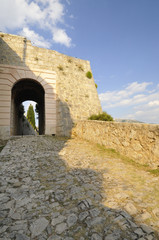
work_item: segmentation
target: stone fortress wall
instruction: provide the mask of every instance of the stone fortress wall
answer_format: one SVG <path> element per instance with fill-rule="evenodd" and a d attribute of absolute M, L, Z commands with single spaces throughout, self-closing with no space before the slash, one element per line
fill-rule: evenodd
<path fill-rule="evenodd" d="M 59 53 L 53 50 L 50 50 L 33 46 L 30 41 L 23 37 L 4 33 L 0 33 L 0 135 L 8 134 L 12 135 L 12 130 L 9 130 L 15 125 L 11 123 L 12 108 L 11 95 L 11 91 L 16 82 L 22 79 L 33 79 L 43 86 L 45 93 L 45 134 L 53 134 L 69 136 L 74 122 L 81 120 L 87 119 L 91 114 L 98 113 L 102 111 L 95 84 L 93 77 L 89 80 L 86 76 L 86 73 L 91 70 L 89 61 L 82 60 Z"/>
<path fill-rule="evenodd" d="M 13 111 L 12 94 L 11 94 L 13 86 L 21 79 L 31 79 L 40 84 L 43 88 L 45 92 L 45 134 L 53 134 L 69 136 L 73 127 L 73 123 L 77 123 L 76 127 L 73 129 L 73 133 L 80 137 L 103 145 L 107 148 L 111 148 L 129 157 L 142 164 L 148 164 L 156 168 L 159 164 L 159 125 L 140 124 L 88 121 L 87 118 L 92 114 L 96 114 L 102 111 L 95 84 L 93 78 L 89 80 L 86 76 L 86 72 L 91 70 L 89 61 L 82 60 L 64 55 L 55 51 L 36 47 L 31 44 L 31 42 L 23 37 L 2 33 L 0 33 L 0 138 L 12 135 L 12 128 L 14 128 L 14 124 L 12 120 Z"/>
<path fill-rule="evenodd" d="M 124 123 L 110 122 L 96 121 L 88 120 L 86 121 L 82 121 L 78 122 L 73 131 L 73 135 L 75 135 L 79 137 L 104 146 L 110 149 L 114 149 L 120 153 L 134 160 L 138 163 L 142 164 L 146 164 L 154 168 L 159 168 L 159 125 L 148 124 L 134 123 Z"/>

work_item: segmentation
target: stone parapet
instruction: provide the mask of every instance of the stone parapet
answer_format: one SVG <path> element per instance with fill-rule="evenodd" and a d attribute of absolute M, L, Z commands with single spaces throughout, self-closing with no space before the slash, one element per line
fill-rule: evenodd
<path fill-rule="evenodd" d="M 124 155 L 132 159 L 141 164 L 147 164 L 154 168 L 158 167 L 159 163 L 159 125 L 144 124 L 136 123 L 121 123 L 113 122 L 93 121 L 90 120 L 86 121 L 82 121 L 78 122 L 72 132 L 72 134 L 95 143 L 101 144 L 107 148 L 114 149 Z"/>

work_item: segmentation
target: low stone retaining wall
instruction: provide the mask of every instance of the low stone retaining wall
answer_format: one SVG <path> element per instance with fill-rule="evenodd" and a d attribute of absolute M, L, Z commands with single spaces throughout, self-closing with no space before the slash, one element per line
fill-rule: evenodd
<path fill-rule="evenodd" d="M 136 123 L 122 123 L 112 122 L 94 121 L 91 120 L 87 121 L 82 121 L 78 122 L 73 130 L 73 134 L 81 138 L 103 145 L 107 148 L 111 148 L 132 159 L 139 163 L 143 164 L 147 164 L 154 168 L 158 167 L 159 163 L 159 125 L 144 124 Z"/>

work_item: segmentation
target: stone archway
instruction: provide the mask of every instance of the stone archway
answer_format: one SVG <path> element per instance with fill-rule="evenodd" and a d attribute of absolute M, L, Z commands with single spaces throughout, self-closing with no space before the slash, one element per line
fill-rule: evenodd
<path fill-rule="evenodd" d="M 0 64 L 0 137 L 7 139 L 10 136 L 18 134 L 18 124 L 17 117 L 18 105 L 27 100 L 32 100 L 40 104 L 40 118 L 39 120 L 40 134 L 52 135 L 56 133 L 58 125 L 57 126 L 56 100 L 56 72 L 43 69 L 30 69 L 27 67 L 16 66 L 4 65 Z"/>
<path fill-rule="evenodd" d="M 20 131 L 19 126 L 20 126 L 19 121 L 20 121 L 18 112 L 20 104 L 24 101 L 29 100 L 31 100 L 37 102 L 39 106 L 39 134 L 45 134 L 45 93 L 44 89 L 41 84 L 34 80 L 30 79 L 21 79 L 13 85 L 11 93 L 11 135 L 20 135 Z"/>

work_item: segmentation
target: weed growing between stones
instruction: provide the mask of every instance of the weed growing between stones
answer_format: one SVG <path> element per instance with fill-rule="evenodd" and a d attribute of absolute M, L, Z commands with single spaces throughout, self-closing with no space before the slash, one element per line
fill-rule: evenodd
<path fill-rule="evenodd" d="M 63 71 L 64 70 L 62 65 L 59 65 L 57 68 L 61 71 Z"/>
<path fill-rule="evenodd" d="M 159 167 L 158 169 L 153 169 L 147 171 L 155 175 L 159 176 Z"/>
<path fill-rule="evenodd" d="M 72 59 L 70 57 L 68 60 L 69 63 L 72 63 Z"/>
<path fill-rule="evenodd" d="M 141 164 L 136 162 L 132 159 L 128 157 L 121 154 L 114 149 L 108 149 L 104 146 L 99 144 L 93 144 L 96 145 L 97 152 L 101 154 L 102 155 L 106 155 L 112 158 L 117 158 L 121 159 L 124 163 L 135 167 L 139 169 L 143 170 L 152 174 L 156 176 L 159 176 L 159 168 L 155 169 L 150 169 L 149 165 L 147 164 Z"/>
<path fill-rule="evenodd" d="M 83 66 L 80 64 L 77 65 L 77 66 L 79 70 L 80 71 L 84 71 Z"/>
<path fill-rule="evenodd" d="M 86 77 L 90 79 L 92 78 L 92 74 L 89 70 L 86 74 Z"/>

